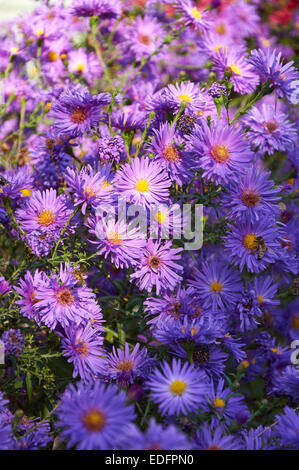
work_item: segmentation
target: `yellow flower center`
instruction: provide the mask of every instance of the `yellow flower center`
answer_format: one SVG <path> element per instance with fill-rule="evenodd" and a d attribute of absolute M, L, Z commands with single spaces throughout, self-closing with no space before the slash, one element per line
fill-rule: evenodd
<path fill-rule="evenodd" d="M 265 47 L 269 47 L 271 45 L 270 41 L 266 38 L 264 38 L 262 39 L 262 43 Z"/>
<path fill-rule="evenodd" d="M 257 238 L 255 234 L 247 234 L 244 238 L 243 243 L 244 245 L 247 250 L 253 250 L 257 248 Z"/>
<path fill-rule="evenodd" d="M 223 289 L 223 284 L 219 282 L 215 281 L 216 282 L 212 282 L 210 285 L 211 290 L 215 293 L 217 292 L 221 292 Z"/>
<path fill-rule="evenodd" d="M 250 364 L 248 360 L 243 360 L 241 363 L 244 368 L 247 369 L 248 368 Z"/>
<path fill-rule="evenodd" d="M 228 160 L 230 156 L 230 152 L 227 146 L 223 145 L 214 145 L 211 150 L 211 154 L 214 160 L 219 163 L 224 163 Z"/>
<path fill-rule="evenodd" d="M 258 301 L 261 305 L 263 303 L 264 299 L 261 295 L 258 295 L 257 299 L 258 297 Z"/>
<path fill-rule="evenodd" d="M 48 226 L 55 222 L 55 214 L 50 210 L 45 209 L 40 212 L 37 220 L 40 225 L 44 226 Z"/>
<path fill-rule="evenodd" d="M 129 372 L 133 369 L 134 365 L 133 361 L 125 360 L 124 361 L 120 361 L 117 365 L 117 370 L 121 372 L 122 371 Z"/>
<path fill-rule="evenodd" d="M 220 24 L 215 27 L 217 28 L 215 28 L 217 33 L 221 35 L 224 35 L 226 32 L 226 26 L 224 24 Z"/>
<path fill-rule="evenodd" d="M 47 56 L 47 57 L 49 61 L 53 62 L 57 60 L 58 60 L 59 56 L 56 52 L 52 51 L 50 51 Z"/>
<path fill-rule="evenodd" d="M 19 47 L 13 47 L 10 49 L 10 53 L 13 55 L 17 54 L 19 49 L 17 48 Z"/>
<path fill-rule="evenodd" d="M 277 348 L 271 348 L 272 352 L 276 354 L 281 354 L 281 351 Z"/>
<path fill-rule="evenodd" d="M 45 105 L 46 109 L 48 110 L 52 109 L 51 108 L 52 103 L 51 102 L 47 102 Z"/>
<path fill-rule="evenodd" d="M 178 94 L 178 99 L 182 102 L 186 102 L 191 103 L 192 100 L 190 96 L 186 94 L 180 94 L 179 96 Z"/>
<path fill-rule="evenodd" d="M 144 179 L 140 179 L 136 184 L 135 189 L 140 192 L 145 192 L 149 191 L 149 183 Z"/>
<path fill-rule="evenodd" d="M 217 407 L 224 407 L 225 405 L 224 401 L 220 398 L 216 398 L 214 401 L 214 406 Z"/>
<path fill-rule="evenodd" d="M 35 35 L 39 37 L 43 35 L 44 34 L 44 30 L 43 29 L 39 29 L 35 31 Z"/>
<path fill-rule="evenodd" d="M 184 392 L 187 386 L 188 385 L 184 382 L 180 380 L 173 381 L 170 387 L 171 392 L 175 395 L 182 395 Z"/>
<path fill-rule="evenodd" d="M 191 12 L 191 16 L 196 19 L 200 20 L 202 17 L 201 13 L 200 13 L 196 7 L 194 7 Z"/>
<path fill-rule="evenodd" d="M 123 240 L 119 235 L 117 232 L 111 232 L 107 234 L 107 238 L 109 242 L 113 245 L 121 245 Z"/>
<path fill-rule="evenodd" d="M 84 186 L 84 189 L 83 187 L 85 198 L 86 196 L 90 198 L 91 198 L 95 196 L 95 193 L 92 188 L 88 186 Z"/>
<path fill-rule="evenodd" d="M 26 197 L 31 196 L 31 190 L 27 188 L 25 188 L 19 191 Z"/>
<path fill-rule="evenodd" d="M 167 220 L 167 213 L 159 211 L 154 214 L 154 219 L 160 224 L 162 224 L 166 222 Z"/>
<path fill-rule="evenodd" d="M 83 72 L 85 69 L 85 65 L 83 64 L 78 64 L 76 68 L 78 72 Z"/>
<path fill-rule="evenodd" d="M 239 67 L 235 64 L 234 63 L 230 65 L 230 68 L 235 74 L 240 75 L 241 75 L 241 71 Z"/>
<path fill-rule="evenodd" d="M 97 432 L 102 430 L 106 425 L 106 419 L 105 414 L 96 408 L 92 408 L 87 412 L 84 415 L 82 420 L 84 425 L 87 429 L 88 431 L 93 432 Z"/>

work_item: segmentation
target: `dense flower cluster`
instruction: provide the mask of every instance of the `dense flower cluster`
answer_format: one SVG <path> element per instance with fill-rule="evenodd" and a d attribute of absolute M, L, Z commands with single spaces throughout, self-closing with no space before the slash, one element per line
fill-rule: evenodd
<path fill-rule="evenodd" d="M 43 0 L 31 14 L 0 26 L 1 121 L 0 138 L 0 359 L 6 363 L 0 371 L 0 449 L 160 450 L 250 450 L 299 449 L 299 382 L 298 173 L 299 73 L 296 67 L 295 47 L 299 29 L 298 1 L 290 2 L 287 20 L 280 1 L 110 0 L 76 0 L 67 4 Z"/>

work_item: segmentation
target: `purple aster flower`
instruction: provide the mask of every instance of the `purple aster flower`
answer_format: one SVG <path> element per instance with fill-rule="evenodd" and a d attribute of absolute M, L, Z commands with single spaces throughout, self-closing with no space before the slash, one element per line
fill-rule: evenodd
<path fill-rule="evenodd" d="M 199 84 L 189 81 L 185 82 L 177 83 L 175 85 L 171 84 L 165 89 L 165 96 L 170 106 L 173 110 L 173 112 L 178 112 L 182 103 L 185 103 L 187 112 L 195 113 L 195 115 L 198 111 L 202 111 L 204 109 L 205 103 L 204 97 L 201 91 Z"/>
<path fill-rule="evenodd" d="M 67 89 L 59 95 L 58 99 L 52 104 L 50 112 L 48 116 L 54 120 L 53 127 L 54 131 L 61 135 L 72 137 L 82 136 L 85 132 L 90 133 L 92 127 L 97 127 L 99 123 L 103 109 L 103 106 L 109 104 L 111 97 L 109 93 L 101 93 L 97 95 L 91 95 L 87 88 L 83 88 L 78 86 Z"/>
<path fill-rule="evenodd" d="M 216 82 L 214 82 L 208 90 L 208 94 L 214 98 L 219 98 L 222 96 L 227 94 L 227 91 L 225 85 L 222 85 Z"/>
<path fill-rule="evenodd" d="M 126 163 L 116 172 L 114 183 L 114 188 L 131 203 L 137 204 L 141 204 L 148 207 L 152 204 L 157 204 L 167 202 L 169 195 L 169 189 L 171 185 L 171 182 L 165 170 L 161 167 L 160 163 L 153 161 L 145 157 L 140 158 L 134 158 L 130 164 Z"/>
<path fill-rule="evenodd" d="M 171 367 L 165 360 L 161 365 L 161 371 L 157 369 L 150 375 L 146 385 L 151 393 L 151 399 L 158 404 L 161 414 L 177 415 L 181 413 L 185 414 L 196 411 L 203 400 L 205 395 L 208 391 L 208 387 L 205 374 L 196 370 L 193 366 L 188 363 L 181 364 L 181 360 L 172 359 Z"/>
<path fill-rule="evenodd" d="M 113 351 L 107 355 L 102 364 L 102 369 L 101 378 L 106 381 L 116 381 L 122 387 L 128 387 L 128 385 L 133 383 L 135 379 L 143 380 L 146 378 L 156 362 L 155 359 L 149 356 L 146 348 L 141 348 L 138 342 L 130 353 L 128 342 L 124 344 L 124 350 L 120 349 L 115 349 L 113 346 Z"/>
<path fill-rule="evenodd" d="M 35 290 L 35 302 L 33 306 L 35 312 L 36 310 L 42 322 L 46 324 L 49 328 L 54 329 L 58 323 L 67 328 L 72 323 L 79 324 L 92 318 L 93 311 L 97 306 L 95 299 L 95 295 L 90 289 L 85 286 L 78 286 L 78 281 L 68 265 L 62 266 L 61 264 L 59 274 L 55 275 L 48 279 L 46 285 L 39 284 Z"/>
<path fill-rule="evenodd" d="M 179 283 L 182 278 L 177 272 L 183 271 L 183 267 L 175 262 L 180 259 L 179 253 L 183 250 L 180 248 L 173 249 L 171 241 L 160 243 L 159 241 L 155 242 L 150 238 L 140 255 L 140 262 L 136 265 L 135 272 L 130 276 L 130 280 L 137 279 L 137 283 L 140 289 L 145 289 L 150 293 L 155 285 L 157 296 L 162 291 L 167 290 L 168 288 L 172 289 Z"/>
<path fill-rule="evenodd" d="M 223 428 L 219 426 L 212 430 L 208 423 L 204 423 L 204 424 L 201 430 L 197 432 L 196 437 L 197 449 L 202 450 L 242 450 L 242 445 L 236 437 L 229 434 L 225 434 Z"/>
<path fill-rule="evenodd" d="M 85 214 L 88 204 L 95 208 L 103 204 L 110 204 L 113 200 L 113 189 L 110 182 L 112 177 L 109 173 L 110 173 L 108 168 L 104 168 L 99 171 L 95 172 L 89 164 L 87 167 L 83 167 L 79 172 L 78 168 L 73 169 L 68 167 L 64 175 L 65 180 L 70 188 L 73 190 L 75 199 L 75 205 L 82 204 L 82 213 Z"/>
<path fill-rule="evenodd" d="M 24 350 L 25 342 L 24 337 L 20 329 L 9 329 L 3 333 L 1 338 L 4 344 L 5 348 L 5 353 L 15 356 L 19 356 L 23 354 Z"/>
<path fill-rule="evenodd" d="M 192 286 L 195 298 L 199 298 L 204 308 L 211 308 L 214 310 L 228 308 L 234 306 L 239 297 L 241 288 L 242 286 L 239 275 L 232 269 L 222 263 L 217 264 L 207 261 L 201 265 L 200 272 L 197 268 L 193 273 L 194 280 L 189 281 L 189 285 Z"/>
<path fill-rule="evenodd" d="M 243 430 L 241 434 L 244 441 L 244 446 L 245 446 L 244 450 L 271 450 L 275 449 L 271 442 L 272 434 L 270 428 L 263 428 L 261 425 L 256 428 L 252 428 L 248 430 Z"/>
<path fill-rule="evenodd" d="M 62 438 L 67 440 L 67 447 L 70 448 L 74 446 L 79 450 L 107 450 L 114 449 L 118 438 L 124 432 L 125 428 L 135 417 L 132 405 L 126 405 L 126 396 L 123 391 L 119 392 L 116 386 L 112 385 L 105 386 L 98 381 L 87 384 L 79 383 L 76 388 L 71 384 L 64 394 L 56 413 L 58 417 L 57 427 L 64 427 L 60 434 Z"/>
<path fill-rule="evenodd" d="M 299 412 L 287 406 L 284 408 L 284 412 L 276 417 L 278 421 L 274 428 L 274 432 L 278 435 L 281 441 L 282 446 L 293 449 L 299 449 L 299 435 L 298 431 L 299 427 Z"/>
<path fill-rule="evenodd" d="M 0 175 L 4 180 L 0 182 L 0 197 L 8 197 L 12 199 L 18 199 L 20 200 L 31 196 L 33 187 L 33 177 L 31 169 L 29 166 L 23 166 L 15 169 L 11 168 Z"/>
<path fill-rule="evenodd" d="M 253 289 L 249 290 L 244 290 L 241 294 L 241 298 L 237 303 L 235 309 L 236 314 L 238 317 L 239 327 L 242 332 L 250 330 L 257 328 L 260 323 L 257 319 L 261 317 L 262 313 L 259 302 L 254 290 Z"/>
<path fill-rule="evenodd" d="M 234 91 L 241 94 L 245 94 L 253 92 L 258 84 L 259 80 L 252 66 L 246 58 L 243 51 L 240 52 L 234 49 L 224 50 L 221 48 L 213 57 L 213 68 L 218 74 L 220 79 L 223 79 L 226 73 L 230 75 L 230 81 L 233 83 Z"/>
<path fill-rule="evenodd" d="M 171 179 L 180 185 L 189 182 L 192 178 L 193 175 L 189 168 L 196 166 L 189 152 L 184 151 L 180 148 L 183 144 L 183 140 L 176 134 L 175 126 L 170 127 L 169 123 L 161 123 L 159 130 L 154 129 L 153 131 L 154 135 L 147 150 L 155 155 L 153 160 L 160 164 L 161 167 L 168 171 Z"/>
<path fill-rule="evenodd" d="M 17 446 L 18 450 L 38 450 L 46 446 L 51 442 L 53 438 L 49 434 L 51 430 L 50 426 L 48 421 L 44 421 L 40 423 L 37 423 L 38 419 L 29 419 L 24 416 L 18 425 L 18 433 L 23 434 L 19 438 Z"/>
<path fill-rule="evenodd" d="M 288 365 L 285 369 L 274 378 L 274 382 L 275 386 L 274 389 L 275 393 L 284 395 L 292 397 L 294 401 L 299 403 L 299 368 L 294 366 Z"/>
<path fill-rule="evenodd" d="M 277 293 L 278 287 L 277 283 L 274 283 L 270 276 L 262 276 L 254 278 L 254 289 L 256 297 L 262 309 L 269 307 L 267 306 L 273 306 L 281 304 L 278 299 L 274 299 Z"/>
<path fill-rule="evenodd" d="M 125 33 L 125 39 L 124 44 L 129 50 L 137 61 L 152 54 L 158 49 L 162 42 L 164 36 L 164 32 L 161 24 L 155 18 L 147 16 L 143 18 L 141 16 L 137 16 L 137 17 L 130 25 L 127 29 Z"/>
<path fill-rule="evenodd" d="M 72 2 L 71 11 L 72 15 L 80 17 L 89 17 L 96 16 L 102 19 L 115 19 L 119 17 L 122 9 L 120 0 L 76 0 Z"/>
<path fill-rule="evenodd" d="M 101 76 L 102 72 L 102 68 L 100 63 L 95 53 L 93 52 L 87 54 L 84 48 L 80 48 L 72 51 L 68 54 L 68 68 L 69 72 L 78 75 L 82 75 L 88 83 L 92 84 Z"/>
<path fill-rule="evenodd" d="M 181 15 L 184 22 L 184 24 L 192 26 L 197 30 L 202 33 L 208 31 L 211 25 L 211 13 L 204 10 L 199 10 L 195 4 L 192 0 L 178 0 L 176 3 L 176 8 Z"/>
<path fill-rule="evenodd" d="M 264 218 L 254 223 L 249 221 L 239 222 L 237 226 L 227 225 L 231 231 L 225 238 L 225 250 L 234 265 L 239 266 L 242 271 L 245 265 L 248 271 L 257 273 L 267 268 L 270 263 L 274 263 L 281 255 L 281 247 L 278 239 L 280 236 L 278 227 L 274 225 L 272 220 Z"/>
<path fill-rule="evenodd" d="M 53 188 L 53 189 L 57 188 L 62 182 L 62 176 L 67 167 L 72 165 L 72 157 L 64 151 L 68 142 L 59 138 L 51 132 L 49 132 L 44 136 L 39 136 L 35 139 L 33 144 L 29 148 L 29 154 L 34 167 L 34 171 L 33 175 L 36 187 L 39 189 Z"/>
<path fill-rule="evenodd" d="M 269 178 L 271 172 L 261 170 L 255 167 L 250 166 L 243 175 L 240 175 L 239 179 L 231 181 L 227 189 L 229 191 L 222 196 L 222 206 L 228 210 L 227 216 L 233 219 L 239 219 L 243 221 L 248 220 L 253 223 L 258 220 L 264 217 L 277 217 L 280 212 L 280 208 L 278 204 L 280 200 L 279 194 L 281 189 L 273 186 L 276 184 Z"/>
<path fill-rule="evenodd" d="M 118 443 L 118 448 L 122 450 L 191 450 L 191 445 L 188 441 L 187 436 L 179 430 L 176 426 L 172 425 L 165 427 L 156 422 L 155 418 L 150 418 L 148 428 L 143 434 L 135 424 L 131 424 L 126 427 L 122 437 L 120 437 Z"/>
<path fill-rule="evenodd" d="M 61 333 L 63 355 L 68 357 L 68 362 L 72 362 L 74 366 L 73 377 L 77 377 L 79 375 L 83 382 L 87 382 L 90 380 L 95 380 L 102 367 L 103 361 L 102 356 L 104 356 L 104 351 L 102 348 L 103 340 L 103 336 L 100 336 L 98 331 L 93 328 L 90 324 L 89 324 L 84 327 L 77 327 L 73 325 L 65 329 L 63 336 Z"/>
<path fill-rule="evenodd" d="M 98 254 L 104 256 L 105 259 L 110 258 L 112 263 L 118 268 L 127 268 L 130 266 L 137 264 L 140 258 L 140 252 L 144 247 L 146 243 L 144 235 L 138 227 L 130 228 L 130 223 L 128 226 L 125 222 L 121 221 L 116 222 L 110 219 L 106 222 L 103 218 L 90 216 L 88 223 L 89 227 L 89 232 L 95 236 L 96 240 L 90 240 L 91 243 L 95 244 Z"/>
<path fill-rule="evenodd" d="M 206 401 L 202 404 L 202 408 L 203 412 L 209 412 L 212 410 L 217 416 L 212 415 L 211 426 L 216 426 L 219 420 L 224 420 L 224 424 L 227 429 L 232 423 L 232 422 L 237 420 L 238 414 L 244 413 L 244 412 L 248 413 L 248 409 L 244 402 L 244 397 L 235 395 L 231 392 L 230 388 L 226 387 L 224 381 L 221 377 L 216 385 L 215 381 L 210 382 L 210 388 L 206 396 Z"/>
<path fill-rule="evenodd" d="M 163 239 L 169 239 L 170 234 L 175 240 L 176 236 L 180 237 L 182 232 L 182 209 L 179 204 L 175 203 L 170 206 L 165 204 L 160 204 L 156 206 L 152 206 L 150 209 L 150 215 L 149 219 L 150 225 L 149 229 L 151 238 L 156 239 L 160 238 Z M 184 215 L 183 218 L 184 221 Z"/>
<path fill-rule="evenodd" d="M 293 61 L 286 63 L 288 64 L 283 65 L 282 56 L 281 52 L 278 52 L 269 48 L 264 51 L 260 49 L 256 49 L 251 52 L 250 62 L 258 72 L 264 81 L 269 80 L 271 85 L 275 88 L 279 97 L 286 97 L 290 102 L 293 92 L 296 90 L 294 82 L 298 81 L 299 77 L 299 74 L 297 70 L 293 65 Z"/>
<path fill-rule="evenodd" d="M 275 150 L 282 151 L 290 149 L 296 144 L 298 137 L 295 124 L 290 122 L 287 118 L 287 115 L 274 108 L 276 107 L 264 104 L 258 107 L 253 107 L 243 120 L 244 127 L 249 127 L 247 134 L 252 146 L 257 148 L 263 152 L 267 152 L 269 154 L 273 154 Z"/>
<path fill-rule="evenodd" d="M 2 419 L 0 414 L 0 450 L 14 450 L 15 448 L 16 443 L 14 438 L 12 434 L 11 425 L 3 420 Z"/>
<path fill-rule="evenodd" d="M 51 233 L 56 241 L 59 238 L 60 232 L 64 228 L 73 212 L 73 209 L 68 198 L 64 195 L 57 196 L 56 190 L 52 189 L 47 190 L 42 192 L 38 191 L 34 192 L 32 196 L 28 199 L 26 204 L 15 211 L 16 218 L 25 232 L 30 233 L 37 230 L 45 234 Z"/>
<path fill-rule="evenodd" d="M 9 282 L 5 280 L 6 279 L 2 276 L 0 276 L 0 294 L 1 296 L 6 294 L 10 292 L 11 292 L 11 288 Z"/>
<path fill-rule="evenodd" d="M 106 163 L 110 162 L 114 162 L 118 164 L 122 158 L 125 152 L 125 143 L 123 139 L 120 135 L 117 135 L 113 137 L 101 137 L 98 141 L 98 157 L 101 162 Z"/>
<path fill-rule="evenodd" d="M 241 131 L 225 125 L 221 121 L 211 123 L 211 128 L 205 123 L 195 131 L 193 135 L 189 138 L 190 144 L 198 159 L 198 166 L 204 170 L 203 176 L 209 179 L 215 179 L 216 183 L 227 183 L 230 179 L 239 177 L 239 174 L 252 159 L 253 155 L 249 147 L 249 143 L 245 141 L 244 137 Z"/>
<path fill-rule="evenodd" d="M 24 298 L 16 300 L 16 304 L 20 306 L 20 311 L 22 315 L 30 319 L 36 318 L 37 323 L 39 320 L 39 316 L 35 317 L 36 313 L 33 306 L 37 301 L 36 296 L 36 289 L 41 285 L 45 285 L 47 282 L 47 277 L 45 273 L 41 272 L 37 269 L 32 276 L 31 271 L 27 271 L 23 279 L 20 280 L 19 285 L 15 287 L 15 289 L 19 295 Z"/>

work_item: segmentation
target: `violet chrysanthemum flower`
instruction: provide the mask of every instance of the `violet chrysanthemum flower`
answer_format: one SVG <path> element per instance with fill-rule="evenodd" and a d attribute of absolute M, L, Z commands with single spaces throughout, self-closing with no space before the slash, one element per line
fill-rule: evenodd
<path fill-rule="evenodd" d="M 239 266 L 241 271 L 246 266 L 248 271 L 257 273 L 267 268 L 270 263 L 274 263 L 281 255 L 281 246 L 278 240 L 281 238 L 278 227 L 274 224 L 272 219 L 264 218 L 254 223 L 249 221 L 242 222 L 238 222 L 237 226 L 229 225 L 231 232 L 226 235 L 225 250 L 234 265 Z"/>
<path fill-rule="evenodd" d="M 230 388 L 225 386 L 224 379 L 220 378 L 216 387 L 216 381 L 211 381 L 210 388 L 205 398 L 206 398 L 205 402 L 202 404 L 202 408 L 203 412 L 210 412 L 212 409 L 219 417 L 213 416 L 212 415 L 211 426 L 217 425 L 219 418 L 224 420 L 225 427 L 229 427 L 235 419 L 236 422 L 238 419 L 238 415 L 248 413 L 249 417 L 248 409 L 244 402 L 244 396 L 237 396 L 233 395 Z"/>
<path fill-rule="evenodd" d="M 31 196 L 34 184 L 33 179 L 33 175 L 30 166 L 23 166 L 16 169 L 11 168 L 8 170 L 0 174 L 1 178 L 0 179 L 0 197 L 7 197 L 13 199 L 25 199 Z"/>
<path fill-rule="evenodd" d="M 113 199 L 113 188 L 111 184 L 112 177 L 107 170 L 107 168 L 100 169 L 99 171 L 95 171 L 89 164 L 87 167 L 83 167 L 79 172 L 78 168 L 73 169 L 68 167 L 64 175 L 65 180 L 74 193 L 75 201 L 75 205 L 82 204 L 82 213 L 85 214 L 87 206 L 90 204 L 92 208 L 97 208 L 99 205 L 112 203 Z"/>
<path fill-rule="evenodd" d="M 19 356 L 23 354 L 24 350 L 25 342 L 24 337 L 20 329 L 9 329 L 2 334 L 1 340 L 3 341 L 5 348 L 5 353 L 10 354 L 15 356 Z"/>
<path fill-rule="evenodd" d="M 109 93 L 101 93 L 97 95 L 91 95 L 87 88 L 83 88 L 78 86 L 69 88 L 60 94 L 57 100 L 52 104 L 50 112 L 48 116 L 54 120 L 53 127 L 54 131 L 63 136 L 75 137 L 82 136 L 85 132 L 90 133 L 92 127 L 98 126 L 101 116 L 103 110 L 103 106 L 109 104 L 111 97 Z"/>
<path fill-rule="evenodd" d="M 290 102 L 293 92 L 297 89 L 295 84 L 299 78 L 299 73 L 293 65 L 293 61 L 286 63 L 288 64 L 283 65 L 282 56 L 281 52 L 277 52 L 277 50 L 268 48 L 264 51 L 260 49 L 256 49 L 252 51 L 249 61 L 258 72 L 264 81 L 268 80 L 270 81 L 270 85 L 274 87 L 279 97 L 286 97 Z"/>
<path fill-rule="evenodd" d="M 250 93 L 254 91 L 259 82 L 259 80 L 252 66 L 246 58 L 243 52 L 236 51 L 235 49 L 225 50 L 221 48 L 213 57 L 213 68 L 218 74 L 220 79 L 223 79 L 225 74 L 230 74 L 230 81 L 233 83 L 234 89 L 237 93 L 244 94 Z"/>
<path fill-rule="evenodd" d="M 72 4 L 71 9 L 71 13 L 75 16 L 89 17 L 96 16 L 102 19 L 115 19 L 119 17 L 121 13 L 121 2 L 118 0 L 75 0 Z"/>
<path fill-rule="evenodd" d="M 156 422 L 155 418 L 150 418 L 147 430 L 143 434 L 135 424 L 131 424 L 126 427 L 125 431 L 118 441 L 118 448 L 124 450 L 187 450 L 191 449 L 191 445 L 186 435 L 180 431 L 181 430 L 172 424 L 166 427 L 164 427 L 160 424 Z"/>
<path fill-rule="evenodd" d="M 279 436 L 282 446 L 290 448 L 298 449 L 299 443 L 298 429 L 299 429 L 299 412 L 287 406 L 286 406 L 282 414 L 277 416 L 277 423 L 274 428 L 275 434 Z"/>
<path fill-rule="evenodd" d="M 146 384 L 151 393 L 151 399 L 158 404 L 161 414 L 177 415 L 181 413 L 185 414 L 196 411 L 204 399 L 204 397 L 208 390 L 207 380 L 205 374 L 197 370 L 187 362 L 182 365 L 181 360 L 172 359 L 171 367 L 165 360 L 161 365 L 161 371 L 157 369 L 151 374 Z"/>
<path fill-rule="evenodd" d="M 79 324 L 92 318 L 94 307 L 98 307 L 95 301 L 95 295 L 90 289 L 85 286 L 79 286 L 78 281 L 68 265 L 62 266 L 61 264 L 59 274 L 49 278 L 45 285 L 37 285 L 35 292 L 35 302 L 33 306 L 35 312 L 36 310 L 42 322 L 47 325 L 50 329 L 54 329 L 58 323 L 63 327 L 67 327 L 72 323 Z"/>
<path fill-rule="evenodd" d="M 237 303 L 235 309 L 239 329 L 243 332 L 251 330 L 257 328 L 260 323 L 259 319 L 262 315 L 259 302 L 257 298 L 253 289 L 249 290 L 250 289 L 242 291 L 240 300 Z"/>
<path fill-rule="evenodd" d="M 171 249 L 172 243 L 171 241 L 163 243 L 149 239 L 144 249 L 140 254 L 140 260 L 135 268 L 135 272 L 130 276 L 130 280 L 137 279 L 137 283 L 140 289 L 145 289 L 150 293 L 155 286 L 157 295 L 162 291 L 169 289 L 167 288 L 173 289 L 183 278 L 177 273 L 183 271 L 183 267 L 176 263 L 180 258 L 179 254 L 182 250 L 181 248 Z"/>
<path fill-rule="evenodd" d="M 159 130 L 154 129 L 153 131 L 154 135 L 147 150 L 155 155 L 153 160 L 159 163 L 161 167 L 168 171 L 171 179 L 180 185 L 189 182 L 193 175 L 190 169 L 195 166 L 194 159 L 192 159 L 190 152 L 186 152 L 180 148 L 183 144 L 183 140 L 176 134 L 175 126 L 170 127 L 169 123 L 161 123 Z"/>
<path fill-rule="evenodd" d="M 261 106 L 252 108 L 248 114 L 244 116 L 243 123 L 245 128 L 249 127 L 247 134 L 249 140 L 252 146 L 257 148 L 264 153 L 273 154 L 275 150 L 284 151 L 292 148 L 296 143 L 298 136 L 295 125 L 287 119 L 287 115 L 275 109 L 275 107 L 264 104 Z"/>
<path fill-rule="evenodd" d="M 29 233 L 38 230 L 44 233 L 51 233 L 56 241 L 59 238 L 60 232 L 66 225 L 70 217 L 73 212 L 73 208 L 68 198 L 62 194 L 57 196 L 56 190 L 52 189 L 41 192 L 39 191 L 34 192 L 32 196 L 28 199 L 26 204 L 16 210 L 16 218 L 25 232 Z"/>
<path fill-rule="evenodd" d="M 133 55 L 136 60 L 139 60 L 152 54 L 157 50 L 162 43 L 164 32 L 160 22 L 157 21 L 154 17 L 146 16 L 143 19 L 141 16 L 137 16 L 127 29 L 125 35 L 125 39 L 124 44 Z"/>
<path fill-rule="evenodd" d="M 177 83 L 175 85 L 171 84 L 165 89 L 165 97 L 173 111 L 174 112 L 178 112 L 183 102 L 186 106 L 187 111 L 195 114 L 198 112 L 203 110 L 205 105 L 205 100 L 199 85 L 190 81 L 187 82 Z"/>
<path fill-rule="evenodd" d="M 0 294 L 1 296 L 10 292 L 11 290 L 11 288 L 9 282 L 5 280 L 6 279 L 2 276 L 0 276 Z"/>
<path fill-rule="evenodd" d="M 274 283 L 270 276 L 265 277 L 261 276 L 254 278 L 254 284 L 253 288 L 255 292 L 256 297 L 261 307 L 265 307 L 279 305 L 280 303 L 279 299 L 274 299 L 277 293 L 278 287 L 277 283 Z"/>
<path fill-rule="evenodd" d="M 38 450 L 43 447 L 45 447 L 53 438 L 49 434 L 51 430 L 49 423 L 49 421 L 45 421 L 39 422 L 39 418 L 34 419 L 30 419 L 24 416 L 18 424 L 18 433 L 20 436 L 18 440 L 17 449 L 20 450 Z"/>
<path fill-rule="evenodd" d="M 91 216 L 88 222 L 89 228 L 89 232 L 94 235 L 95 240 L 90 240 L 91 243 L 95 244 L 98 254 L 104 256 L 105 259 L 110 258 L 112 263 L 118 268 L 127 268 L 136 265 L 140 257 L 140 252 L 144 247 L 146 243 L 144 234 L 140 231 L 138 227 L 131 228 L 125 222 L 121 221 L 116 222 L 112 220 L 105 221 L 105 219 Z"/>
<path fill-rule="evenodd" d="M 212 23 L 211 22 L 210 12 L 199 10 L 195 4 L 192 0 L 178 0 L 176 3 L 176 8 L 178 12 L 182 15 L 182 19 L 184 22 L 184 24 L 192 26 L 197 30 L 202 33 L 208 31 Z"/>
<path fill-rule="evenodd" d="M 124 350 L 120 349 L 115 349 L 113 346 L 113 351 L 107 354 L 102 363 L 102 372 L 100 376 L 104 381 L 116 381 L 120 386 L 125 387 L 134 382 L 135 379 L 143 380 L 146 378 L 156 362 L 155 359 L 149 356 L 146 348 L 141 348 L 138 342 L 130 353 L 128 342 L 124 344 Z"/>
<path fill-rule="evenodd" d="M 36 296 L 36 289 L 41 285 L 45 285 L 48 279 L 45 273 L 41 272 L 37 269 L 32 276 L 31 271 L 27 271 L 24 277 L 24 279 L 20 279 L 19 286 L 15 286 L 15 289 L 19 295 L 24 298 L 16 300 L 16 304 L 20 306 L 20 311 L 22 315 L 30 319 L 34 319 L 38 322 L 39 320 L 38 314 L 36 318 L 35 318 L 36 312 L 33 307 L 37 301 Z"/>
<path fill-rule="evenodd" d="M 57 426 L 65 428 L 60 433 L 61 438 L 67 440 L 67 448 L 75 447 L 79 450 L 105 450 L 114 449 L 119 435 L 123 433 L 126 425 L 133 421 L 135 417 L 132 405 L 126 405 L 126 395 L 122 390 L 120 393 L 115 385 L 109 385 L 106 387 L 98 381 L 85 385 L 79 382 L 76 389 L 72 384 L 65 392 L 56 413 L 58 419 Z"/>
<path fill-rule="evenodd" d="M 122 158 L 125 152 L 125 143 L 123 139 L 120 135 L 117 135 L 113 137 L 101 137 L 98 141 L 98 157 L 101 163 L 110 163 L 114 162 L 118 164 Z"/>
<path fill-rule="evenodd" d="M 77 377 L 79 375 L 83 382 L 87 382 L 90 380 L 95 380 L 103 365 L 103 360 L 101 356 L 104 356 L 104 351 L 102 347 L 104 336 L 100 336 L 97 330 L 93 329 L 91 325 L 88 325 L 84 327 L 76 327 L 72 324 L 70 327 L 66 328 L 64 334 L 61 334 L 63 355 L 68 357 L 68 362 L 72 362 L 74 366 L 73 377 Z"/>
<path fill-rule="evenodd" d="M 0 450 L 14 450 L 16 445 L 16 443 L 15 439 L 12 434 L 12 432 L 11 425 L 1 418 L 1 414 L 0 417 Z"/>
<path fill-rule="evenodd" d="M 238 273 L 224 264 L 207 261 L 201 265 L 200 270 L 195 269 L 193 275 L 194 279 L 188 282 L 190 286 L 192 286 L 195 298 L 199 298 L 204 308 L 211 308 L 214 310 L 228 308 L 232 307 L 235 304 L 239 297 L 242 284 Z"/>
<path fill-rule="evenodd" d="M 220 120 L 212 123 L 210 127 L 206 124 L 199 127 L 189 139 L 190 144 L 194 152 L 198 159 L 198 166 L 204 170 L 203 176 L 209 179 L 214 179 L 218 183 L 226 183 L 232 178 L 239 179 L 239 174 L 253 158 L 253 154 L 250 149 L 249 144 L 244 138 L 242 132 L 231 127 L 224 125 Z"/>
<path fill-rule="evenodd" d="M 212 430 L 208 423 L 204 423 L 204 424 L 201 430 L 197 432 L 196 437 L 196 443 L 198 444 L 195 449 L 202 450 L 242 450 L 242 445 L 238 438 L 234 435 L 226 434 L 225 433 L 222 426 L 217 427 Z"/>
<path fill-rule="evenodd" d="M 169 197 L 169 189 L 171 185 L 171 182 L 166 172 L 157 161 L 155 162 L 145 157 L 140 158 L 134 158 L 130 164 L 126 163 L 117 172 L 115 176 L 114 185 L 115 190 L 119 192 L 121 196 L 124 196 L 130 203 L 139 204 L 148 207 L 152 204 L 157 204 L 167 202 Z"/>
<path fill-rule="evenodd" d="M 231 181 L 227 189 L 229 191 L 222 196 L 222 206 L 228 211 L 226 216 L 233 219 L 248 220 L 254 222 L 266 216 L 274 218 L 278 216 L 281 210 L 278 204 L 280 200 L 279 194 L 281 189 L 274 186 L 274 182 L 269 177 L 271 173 L 267 171 L 263 171 L 255 167 L 249 167 L 243 175 L 240 175 L 239 180 Z"/>

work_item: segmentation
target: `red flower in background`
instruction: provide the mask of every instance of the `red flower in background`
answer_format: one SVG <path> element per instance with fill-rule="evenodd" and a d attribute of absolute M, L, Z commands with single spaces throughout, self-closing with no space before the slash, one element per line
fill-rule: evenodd
<path fill-rule="evenodd" d="M 291 21 L 293 17 L 293 13 L 287 8 L 283 8 L 276 11 L 270 15 L 269 20 L 271 26 L 283 26 L 288 25 Z"/>

